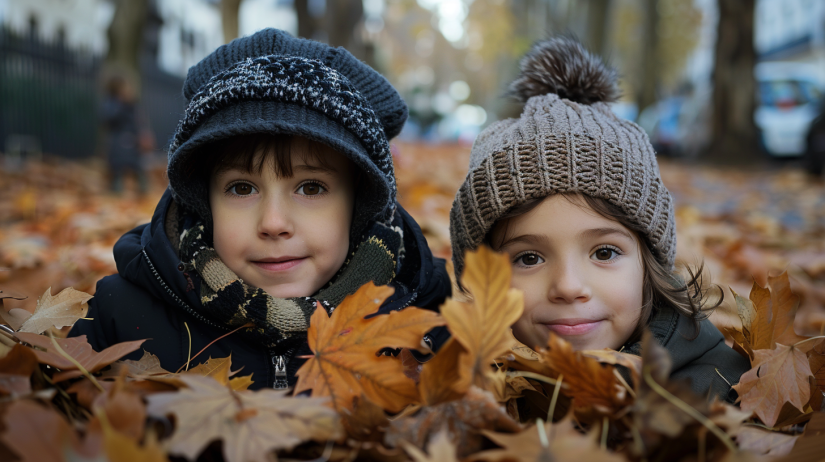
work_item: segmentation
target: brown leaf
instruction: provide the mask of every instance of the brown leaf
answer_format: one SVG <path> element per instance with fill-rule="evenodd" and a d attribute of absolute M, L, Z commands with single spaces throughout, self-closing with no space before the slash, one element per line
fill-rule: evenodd
<path fill-rule="evenodd" d="M 404 442 L 402 445 L 407 453 L 412 457 L 415 462 L 458 462 L 456 447 L 447 431 L 442 430 L 431 439 L 427 446 L 427 453 L 425 453 L 411 444 Z"/>
<path fill-rule="evenodd" d="M 825 343 L 822 343 L 811 351 L 809 358 L 810 365 L 812 373 L 816 381 L 817 386 L 821 393 L 825 393 Z"/>
<path fill-rule="evenodd" d="M 451 338 L 442 347 L 430 360 L 423 365 L 418 386 L 423 403 L 429 406 L 435 405 L 459 399 L 464 395 L 454 390 L 453 381 L 444 378 L 454 376 L 459 366 L 459 357 L 467 352 L 459 342 Z"/>
<path fill-rule="evenodd" d="M 143 378 L 154 375 L 166 375 L 172 373 L 162 368 L 158 357 L 151 353 L 144 350 L 143 355 L 139 361 L 129 360 L 123 360 L 118 363 L 121 366 L 127 368 L 128 375 L 134 378 Z"/>
<path fill-rule="evenodd" d="M 106 457 L 109 462 L 168 462 L 165 452 L 158 443 L 153 433 L 150 432 L 143 446 L 139 445 L 137 440 L 132 436 L 120 432 L 110 424 L 106 418 L 100 419 L 103 435 L 103 447 Z"/>
<path fill-rule="evenodd" d="M 503 380 L 495 374 L 491 365 L 500 356 L 508 353 L 512 345 L 511 325 L 519 319 L 523 311 L 523 295 L 520 291 L 510 288 L 511 268 L 508 257 L 503 254 L 497 254 L 485 246 L 481 246 L 477 251 L 467 252 L 465 269 L 461 277 L 462 284 L 472 296 L 472 303 L 463 303 L 449 298 L 441 308 L 441 312 L 453 337 L 466 349 L 459 357 L 458 377 L 453 386 L 456 392 L 463 393 L 472 385 L 485 389 L 502 393 Z"/>
<path fill-rule="evenodd" d="M 345 409 L 341 412 L 342 422 L 349 436 L 359 441 L 366 441 L 379 442 L 383 441 L 385 432 L 389 426 L 390 422 L 386 414 L 382 408 L 376 404 L 362 396 L 354 398 L 352 410 Z"/>
<path fill-rule="evenodd" d="M 92 407 L 97 416 L 101 412 L 105 413 L 106 421 L 111 427 L 115 431 L 136 441 L 143 439 L 146 416 L 146 409 L 140 396 L 126 389 L 125 375 L 122 375 L 116 379 L 106 394 L 100 394 L 95 400 Z"/>
<path fill-rule="evenodd" d="M 47 289 L 37 302 L 35 312 L 20 326 L 19 331 L 37 334 L 43 333 L 52 327 L 60 328 L 73 325 L 78 319 L 85 316 L 88 309 L 88 301 L 93 297 L 85 292 L 78 291 L 70 287 L 63 290 L 55 296 L 51 296 L 51 288 Z"/>
<path fill-rule="evenodd" d="M 389 356 L 376 356 L 382 348 L 419 348 L 424 334 L 434 327 L 443 325 L 443 321 L 437 313 L 412 307 L 365 319 L 369 315 L 374 314 L 386 298 L 394 292 L 390 287 L 378 287 L 369 282 L 343 301 L 329 317 L 323 309 L 316 309 L 311 319 L 307 342 L 314 353 L 296 374 L 299 378 L 295 390 L 295 394 L 311 388 L 313 397 L 330 396 L 336 409 L 351 408 L 353 397 L 363 395 L 390 412 L 398 412 L 409 404 L 419 400 L 415 382 L 404 375 L 404 367 L 399 359 Z"/>
<path fill-rule="evenodd" d="M 183 375 L 179 378 L 189 387 L 176 392 L 148 395 L 147 412 L 153 416 L 175 415 L 176 429 L 167 443 L 170 452 L 193 460 L 211 441 L 223 440 L 223 454 L 227 462 L 255 462 L 268 460 L 268 454 L 278 449 L 290 449 L 302 442 L 312 440 L 318 441 L 335 440 L 343 434 L 340 420 L 335 412 L 324 404 L 325 399 L 287 397 L 285 393 L 266 388 L 255 392 L 236 392 L 211 378 L 192 375 Z"/>
<path fill-rule="evenodd" d="M 395 447 L 400 446 L 403 440 L 419 448 L 424 448 L 435 434 L 444 429 L 451 435 L 458 449 L 459 457 L 464 457 L 480 449 L 483 443 L 480 430 L 488 430 L 502 432 L 516 432 L 520 430 L 519 425 L 507 415 L 491 393 L 472 386 L 462 399 L 433 406 L 422 407 L 415 415 L 393 420 L 384 440 L 388 446 Z"/>
<path fill-rule="evenodd" d="M 754 368 L 742 375 L 739 384 L 733 387 L 740 396 L 742 409 L 746 411 L 753 411 L 765 425 L 771 427 L 775 425 L 785 402 L 789 402 L 800 411 L 804 412 L 804 407 L 810 398 L 810 390 L 808 379 L 812 375 L 808 359 L 803 351 L 795 347 L 778 344 L 774 350 L 755 350 Z"/>
<path fill-rule="evenodd" d="M 570 462 L 620 462 L 625 460 L 623 457 L 600 448 L 596 443 L 594 435 L 587 436 L 582 434 L 575 429 L 572 421 L 568 419 L 554 424 L 546 424 L 542 426 L 531 426 L 516 434 L 503 434 L 486 431 L 482 433 L 501 448 L 481 452 L 472 456 L 472 460 L 480 460 L 493 462 L 501 460 L 524 462 L 547 461 Z M 543 438 L 540 432 L 544 432 Z M 546 446 L 543 441 L 547 442 Z"/>
<path fill-rule="evenodd" d="M 604 365 L 590 355 L 573 349 L 572 344 L 551 332 L 548 341 L 548 348 L 539 352 L 542 360 L 552 369 L 563 376 L 562 393 L 572 398 L 574 408 L 586 408 L 595 407 L 599 412 L 610 415 L 618 413 L 632 403 L 632 398 L 616 376 L 612 365 Z"/>
<path fill-rule="evenodd" d="M 109 347 L 98 353 L 93 350 L 86 340 L 86 335 L 62 339 L 55 339 L 62 349 L 90 372 L 96 372 L 113 363 L 122 357 L 138 349 L 145 340 L 140 340 L 120 343 Z M 62 370 L 54 375 L 53 382 L 59 382 L 83 375 L 74 363 L 63 356 L 54 348 L 51 338 L 30 333 L 18 332 L 17 337 L 29 344 L 40 348 L 45 351 L 33 350 L 39 362 Z"/>
<path fill-rule="evenodd" d="M 42 406 L 30 400 L 21 399 L 12 401 L 9 405 L 3 417 L 6 431 L 0 436 L 0 440 L 25 462 L 64 461 L 66 448 L 77 445 L 78 439 L 68 422 L 54 410 Z"/>
<path fill-rule="evenodd" d="M 792 449 L 800 435 L 791 435 L 762 429 L 758 427 L 750 426 L 746 426 L 739 431 L 736 436 L 736 440 L 740 448 L 760 455 L 781 456 L 788 454 Z"/>
<path fill-rule="evenodd" d="M 799 297 L 791 291 L 790 283 L 787 272 L 783 272 L 779 277 L 768 277 L 767 287 L 762 287 L 755 281 L 748 300 L 733 292 L 742 322 L 744 342 L 740 339 L 734 338 L 743 346 L 745 351 L 763 349 L 773 350 L 778 342 L 784 345 L 792 345 L 807 338 L 795 334 L 793 326 L 794 321 L 799 305 Z"/>
<path fill-rule="evenodd" d="M 36 356 L 30 348 L 17 344 L 10 351 L 6 356 L 0 359 L 0 394 L 10 394 L 14 396 L 20 396 L 25 395 L 31 392 L 31 387 L 30 376 L 39 366 Z"/>

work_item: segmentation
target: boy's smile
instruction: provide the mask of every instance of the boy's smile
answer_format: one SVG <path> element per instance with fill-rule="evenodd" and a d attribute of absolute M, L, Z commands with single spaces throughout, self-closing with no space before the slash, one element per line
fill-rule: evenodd
<path fill-rule="evenodd" d="M 532 210 L 496 225 L 491 236 L 494 246 L 510 255 L 513 268 L 512 285 L 524 292 L 524 314 L 512 327 L 517 340 L 533 348 L 545 346 L 551 331 L 571 342 L 577 350 L 610 348 L 617 349 L 627 341 L 637 326 L 642 309 L 644 272 L 638 240 L 632 232 L 617 222 L 598 215 L 577 196 L 552 195 L 546 198 Z"/>
<path fill-rule="evenodd" d="M 329 281 L 343 265 L 347 255 L 355 192 L 353 177 L 354 168 L 348 159 L 327 146 L 294 136 L 286 147 L 289 153 L 280 157 L 271 151 L 273 146 L 262 147 L 256 151 L 253 165 L 260 165 L 260 169 L 229 165 L 215 171 L 210 182 L 210 205 L 213 218 L 213 246 L 223 262 L 246 283 L 262 289 L 276 298 L 304 297 L 312 295 Z M 289 161 L 291 166 L 289 175 L 274 163 Z"/>

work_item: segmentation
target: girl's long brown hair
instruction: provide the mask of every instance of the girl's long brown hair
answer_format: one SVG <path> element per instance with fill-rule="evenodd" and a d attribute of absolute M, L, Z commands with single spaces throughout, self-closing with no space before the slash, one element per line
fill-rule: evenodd
<path fill-rule="evenodd" d="M 639 229 L 633 226 L 626 213 L 616 206 L 604 200 L 585 195 L 571 194 L 561 194 L 576 206 L 587 206 L 602 217 L 618 222 L 635 233 L 640 244 L 640 252 L 644 269 L 643 288 L 643 303 L 638 324 L 627 343 L 633 343 L 640 340 L 643 330 L 649 323 L 654 310 L 664 307 L 671 307 L 692 320 L 694 324 L 694 339 L 699 333 L 699 323 L 710 315 L 724 300 L 724 292 L 717 284 L 704 284 L 704 263 L 700 264 L 695 270 L 689 266 L 685 265 L 688 276 L 687 282 L 675 271 L 670 270 L 655 257 L 647 240 Z M 531 211 L 546 198 L 539 198 L 530 200 L 510 210 L 497 221 L 485 239 L 485 243 L 497 250 L 506 239 L 510 220 Z M 718 291 L 718 299 L 711 301 L 711 291 Z M 494 243 L 493 234 L 498 236 Z"/>

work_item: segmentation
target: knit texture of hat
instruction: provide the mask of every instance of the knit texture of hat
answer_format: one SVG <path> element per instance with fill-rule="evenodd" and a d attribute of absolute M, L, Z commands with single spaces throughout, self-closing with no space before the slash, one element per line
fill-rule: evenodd
<path fill-rule="evenodd" d="M 211 213 L 208 200 L 208 177 L 193 175 L 198 169 L 199 153 L 205 145 L 234 136 L 261 133 L 295 135 L 326 144 L 347 157 L 365 174 L 356 194 L 353 231 L 360 232 L 370 220 L 384 221 L 390 218 L 395 210 L 396 186 L 389 140 L 400 133 L 408 114 L 406 104 L 385 78 L 344 49 L 309 40 L 296 38 L 280 30 L 266 29 L 251 36 L 240 38 L 220 47 L 189 70 L 182 89 L 188 105 L 169 148 L 168 176 L 172 193 L 176 201 L 211 224 Z"/>
<path fill-rule="evenodd" d="M 511 92 L 526 104 L 520 117 L 493 123 L 480 134 L 472 147 L 468 174 L 457 194 L 450 213 L 450 227 L 454 267 L 457 275 L 462 273 L 465 252 L 481 245 L 496 222 L 510 210 L 528 201 L 560 193 L 580 194 L 602 199 L 622 210 L 657 260 L 668 268 L 673 268 L 676 248 L 674 213 L 670 194 L 662 183 L 654 151 L 645 132 L 637 125 L 613 115 L 608 103 L 617 98 L 616 73 L 570 38 L 552 38 L 536 43 L 521 62 L 521 75 L 510 85 Z"/>

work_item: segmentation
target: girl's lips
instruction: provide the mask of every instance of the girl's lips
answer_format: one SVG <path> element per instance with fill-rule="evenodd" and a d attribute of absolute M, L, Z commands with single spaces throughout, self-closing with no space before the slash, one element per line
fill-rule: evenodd
<path fill-rule="evenodd" d="M 302 263 L 307 258 L 305 257 L 301 258 L 297 258 L 275 262 L 273 261 L 253 261 L 252 263 L 258 267 L 264 270 L 274 272 L 278 272 L 285 271 L 289 270 Z"/>
<path fill-rule="evenodd" d="M 553 323 L 545 324 L 548 329 L 562 336 L 568 336 L 583 335 L 592 332 L 604 321 L 602 320 L 569 319 L 554 321 Z"/>

